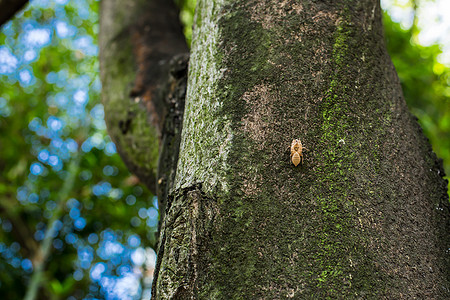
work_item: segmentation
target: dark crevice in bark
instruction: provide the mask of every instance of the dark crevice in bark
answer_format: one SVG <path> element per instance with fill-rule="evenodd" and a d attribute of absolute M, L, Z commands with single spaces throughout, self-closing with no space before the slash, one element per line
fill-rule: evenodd
<path fill-rule="evenodd" d="M 130 27 L 130 34 L 133 52 L 137 65 L 137 75 L 135 79 L 133 88 L 130 92 L 130 97 L 136 101 L 142 102 L 148 111 L 149 120 L 153 126 L 157 127 L 157 132 L 161 135 L 164 124 L 164 119 L 171 103 L 167 103 L 165 95 L 170 65 L 170 61 L 174 56 L 188 51 L 179 20 L 177 9 L 172 1 L 160 0 L 155 1 L 150 1 L 146 9 L 135 24 Z"/>
<path fill-rule="evenodd" d="M 28 3 L 28 0 L 0 0 L 0 26 L 1 26 L 8 21 L 20 10 Z"/>
<path fill-rule="evenodd" d="M 164 208 L 168 191 L 172 188 L 176 173 L 176 167 L 178 156 L 180 142 L 186 92 L 187 78 L 187 72 L 189 57 L 189 53 L 183 53 L 176 56 L 169 62 L 164 82 L 161 82 L 158 92 L 161 96 L 152 98 L 162 100 L 160 104 L 164 113 L 159 116 L 159 120 L 165 120 L 161 125 L 158 166 L 155 176 L 149 176 L 154 173 L 145 172 L 140 168 L 129 162 L 129 157 L 125 154 L 121 155 L 128 167 L 152 192 L 158 196 L 161 218 L 161 220 L 164 214 Z M 133 121 L 136 117 L 136 112 L 131 109 L 127 112 L 127 118 L 118 121 L 118 127 L 123 135 L 132 134 L 131 130 Z M 118 146 L 118 153 L 121 154 L 121 150 Z"/>
<path fill-rule="evenodd" d="M 163 220 L 169 192 L 172 189 L 175 178 L 180 144 L 186 92 L 188 63 L 190 54 L 186 53 L 177 56 L 172 59 L 169 70 L 170 76 L 168 83 L 168 92 L 166 98 L 167 112 L 162 130 L 160 153 L 158 164 L 158 181 L 157 194 L 159 201 L 160 215 L 160 219 Z"/>
<path fill-rule="evenodd" d="M 132 111 L 128 111 L 127 118 L 124 120 L 119 120 L 119 121 L 118 125 L 122 133 L 123 134 L 125 135 L 129 131 L 132 121 L 135 116 L 135 115 Z"/>

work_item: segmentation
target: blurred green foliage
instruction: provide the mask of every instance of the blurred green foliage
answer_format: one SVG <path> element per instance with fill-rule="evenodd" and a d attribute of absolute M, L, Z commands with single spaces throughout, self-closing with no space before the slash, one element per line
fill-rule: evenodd
<path fill-rule="evenodd" d="M 438 56 L 441 52 L 440 47 L 436 45 L 425 47 L 414 42 L 414 36 L 420 31 L 414 24 L 410 29 L 404 30 L 399 24 L 392 21 L 386 12 L 383 18 L 388 51 L 396 68 L 402 87 L 405 98 L 408 105 L 413 114 L 417 116 L 426 136 L 428 137 L 436 154 L 443 159 L 444 167 L 447 177 L 450 175 L 450 68 L 438 62 Z"/>
<path fill-rule="evenodd" d="M 147 262 L 142 262 L 147 247 L 154 247 L 158 218 L 155 199 L 125 167 L 106 132 L 103 109 L 100 103 L 100 87 L 96 41 L 98 32 L 98 1 L 92 0 L 60 1 L 42 1 L 34 1 L 12 21 L 4 25 L 0 37 L 0 265 L 0 299 L 22 299 L 29 286 L 29 280 L 35 271 L 31 263 L 38 261 L 45 234 L 53 218 L 57 217 L 56 232 L 50 239 L 51 247 L 44 274 L 39 274 L 42 284 L 39 299 L 59 299 L 106 298 L 137 299 L 143 290 L 142 282 Z M 66 183 L 72 174 L 76 180 L 71 184 Z M 149 257 L 149 267 L 154 261 L 154 257 Z"/>
<path fill-rule="evenodd" d="M 59 216 L 56 234 L 51 237 L 52 247 L 42 278 L 41 299 L 75 299 L 88 298 L 139 299 L 145 290 L 144 273 L 150 272 L 155 259 L 145 254 L 155 245 L 155 233 L 158 219 L 156 199 L 125 168 L 105 130 L 102 107 L 99 100 L 100 86 L 99 81 L 96 39 L 98 32 L 98 2 L 94 0 L 61 0 L 47 1 L 35 1 L 13 20 L 4 26 L 0 35 L 0 53 L 3 57 L 0 61 L 0 293 L 2 299 L 21 299 L 24 295 L 33 272 L 31 262 L 37 261 L 37 253 L 52 217 Z M 385 14 L 384 19 L 388 49 L 399 75 L 407 102 L 411 110 L 418 118 L 438 155 L 443 158 L 446 172 L 450 175 L 450 69 L 437 61 L 439 46 L 423 47 L 411 41 L 418 28 L 403 29 Z M 177 0 L 188 44 L 191 40 L 195 0 Z M 65 197 L 61 190 L 68 176 L 69 165 L 76 176 Z M 38 34 L 48 34 L 49 41 L 41 44 L 28 35 L 33 29 L 39 29 Z"/>
<path fill-rule="evenodd" d="M 196 0 L 174 0 L 180 11 L 180 20 L 183 26 L 183 29 L 186 40 L 189 46 L 190 46 L 192 39 L 192 29 L 194 21 L 194 15 L 196 4 Z"/>

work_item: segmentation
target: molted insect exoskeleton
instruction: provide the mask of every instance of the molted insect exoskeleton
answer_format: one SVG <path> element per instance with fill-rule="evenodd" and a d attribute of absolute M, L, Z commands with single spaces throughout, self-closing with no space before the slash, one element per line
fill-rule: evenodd
<path fill-rule="evenodd" d="M 306 148 L 303 147 L 301 142 L 300 139 L 294 139 L 291 144 L 291 159 L 292 163 L 296 166 L 300 163 L 303 163 L 303 158 L 302 151 L 306 149 Z"/>

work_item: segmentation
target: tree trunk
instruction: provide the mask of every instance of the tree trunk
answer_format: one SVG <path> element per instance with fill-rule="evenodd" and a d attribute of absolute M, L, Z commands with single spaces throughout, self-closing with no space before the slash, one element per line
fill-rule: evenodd
<path fill-rule="evenodd" d="M 163 225 L 153 292 L 154 299 L 279 299 L 283 298 L 378 299 L 433 299 L 450 297 L 449 270 L 449 208 L 442 168 L 416 121 L 407 110 L 398 79 L 384 45 L 379 3 L 375 0 L 343 1 L 272 1 L 252 0 L 214 1 L 198 0 L 188 78 L 188 86 L 181 144 L 174 188 L 170 191 Z M 300 138 L 305 148 L 303 165 L 296 167 L 291 163 L 288 149 L 292 140 Z"/>
<path fill-rule="evenodd" d="M 285 298 L 442 299 L 450 297 L 449 248 L 450 214 L 443 169 L 416 121 L 407 110 L 398 79 L 384 45 L 380 6 L 377 0 L 341 1 L 198 0 L 195 20 L 182 134 L 180 139 L 185 87 L 186 49 L 173 4 L 165 0 L 103 0 L 100 43 L 104 103 L 109 131 L 128 165 L 159 197 L 163 222 L 153 289 L 153 299 L 278 299 Z M 302 139 L 304 164 L 295 167 L 291 162 L 289 147 L 293 139 Z"/>

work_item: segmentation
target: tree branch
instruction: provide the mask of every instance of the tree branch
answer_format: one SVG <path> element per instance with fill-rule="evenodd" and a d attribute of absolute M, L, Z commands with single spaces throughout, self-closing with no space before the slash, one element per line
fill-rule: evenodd
<path fill-rule="evenodd" d="M 28 0 L 0 0 L 0 26 L 1 26 L 9 20 L 20 10 L 28 3 Z"/>
<path fill-rule="evenodd" d="M 36 299 L 38 291 L 42 281 L 45 267 L 45 263 L 50 254 L 52 242 L 54 238 L 54 234 L 56 230 L 56 221 L 61 217 L 70 192 L 72 191 L 79 169 L 80 155 L 79 155 L 71 161 L 68 170 L 68 175 L 58 194 L 58 205 L 48 223 L 48 225 L 44 239 L 32 260 L 33 262 L 34 269 L 24 300 L 31 300 Z"/>

